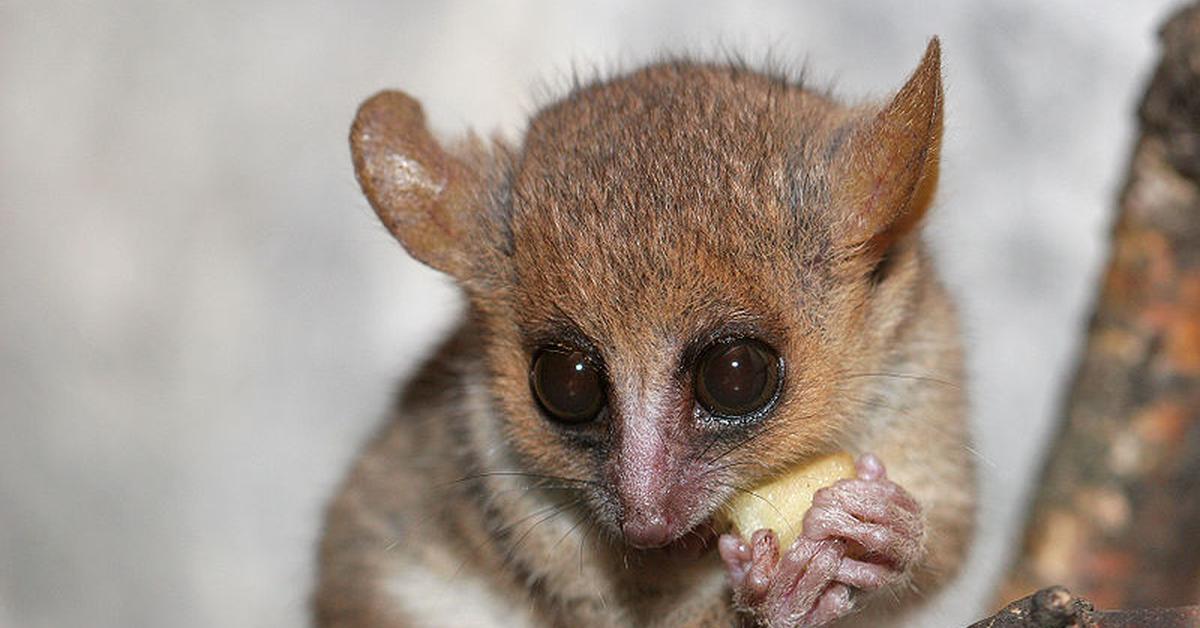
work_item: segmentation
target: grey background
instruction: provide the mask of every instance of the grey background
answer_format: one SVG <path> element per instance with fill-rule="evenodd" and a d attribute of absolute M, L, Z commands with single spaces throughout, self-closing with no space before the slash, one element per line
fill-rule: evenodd
<path fill-rule="evenodd" d="M 118 0 L 103 3 L 36 1 L 0 3 L 0 626 L 293 626 L 304 621 L 321 508 L 360 442 L 376 423 L 395 381 L 449 325 L 459 300 L 445 279 L 409 260 L 376 222 L 353 180 L 345 137 L 356 103 L 383 86 L 401 87 L 422 100 L 436 130 L 448 135 L 472 128 L 514 135 L 543 95 L 557 93 L 571 67 L 627 67 L 665 51 L 726 49 L 808 63 L 812 79 L 852 99 L 884 95 L 901 84 L 932 33 L 943 37 L 949 108 L 941 202 L 928 228 L 967 322 L 983 501 L 978 542 L 964 578 L 928 612 L 923 625 L 954 625 L 979 614 L 1019 529 L 1018 515 L 1080 339 L 1132 134 L 1132 111 L 1155 56 L 1154 31 L 1171 3 L 1020 0 L 961 2 L 596 3 L 172 2 Z"/>

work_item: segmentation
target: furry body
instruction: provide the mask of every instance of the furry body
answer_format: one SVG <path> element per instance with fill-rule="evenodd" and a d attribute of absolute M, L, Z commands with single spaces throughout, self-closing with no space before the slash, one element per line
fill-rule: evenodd
<path fill-rule="evenodd" d="M 352 134 L 360 182 L 384 222 L 415 257 L 455 277 L 469 298 L 462 325 L 408 384 L 389 420 L 360 458 L 329 510 L 316 603 L 318 624 L 331 627 L 434 625 L 709 626 L 754 621 L 785 626 L 816 621 L 751 603 L 732 604 L 728 574 L 707 527 L 726 499 L 814 454 L 838 449 L 876 455 L 887 467 L 887 478 L 919 504 L 920 527 L 906 537 L 912 560 L 885 560 L 892 595 L 874 596 L 872 607 L 912 603 L 911 583 L 926 591 L 957 568 L 969 539 L 975 490 L 965 427 L 960 343 L 953 310 L 915 228 L 934 191 L 941 126 L 941 92 L 935 42 L 919 70 L 888 107 L 848 108 L 801 86 L 736 67 L 670 62 L 579 89 L 537 114 L 519 148 L 469 142 L 447 152 L 426 132 L 418 105 L 401 94 L 385 93 L 364 104 Z M 772 345 L 786 364 L 786 381 L 768 415 L 732 425 L 706 416 L 694 401 L 689 367 L 706 344 L 723 337 L 751 337 Z M 570 429 L 546 419 L 530 398 L 530 361 L 541 346 L 586 348 L 602 365 L 608 403 L 601 419 Z M 650 550 L 629 531 L 642 521 L 658 521 L 671 543 Z M 831 555 L 853 554 L 852 534 Z M 735 578 L 734 600 L 751 600 Z"/>

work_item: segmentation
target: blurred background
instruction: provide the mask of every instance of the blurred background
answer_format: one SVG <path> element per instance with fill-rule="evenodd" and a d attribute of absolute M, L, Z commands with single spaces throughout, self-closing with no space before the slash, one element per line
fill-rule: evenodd
<path fill-rule="evenodd" d="M 394 385 L 452 322 L 461 303 L 448 280 L 408 259 L 372 215 L 353 178 L 345 136 L 357 103 L 381 87 L 399 87 L 422 100 L 434 129 L 448 137 L 470 128 L 516 137 L 529 113 L 561 90 L 572 67 L 627 68 L 664 52 L 741 53 L 808 65 L 810 80 L 852 100 L 884 96 L 901 84 L 933 33 L 942 36 L 948 107 L 940 203 L 927 229 L 966 319 L 982 496 L 978 542 L 963 578 L 913 625 L 950 626 L 981 616 L 1022 527 L 1021 512 L 1080 345 L 1133 132 L 1135 105 L 1156 57 L 1155 32 L 1173 3 L 1018 0 L 882 2 L 441 2 L 145 1 L 71 2 L 27 0 L 0 4 L 0 627 L 296 626 L 305 623 L 322 507 L 362 441 L 377 424 Z"/>

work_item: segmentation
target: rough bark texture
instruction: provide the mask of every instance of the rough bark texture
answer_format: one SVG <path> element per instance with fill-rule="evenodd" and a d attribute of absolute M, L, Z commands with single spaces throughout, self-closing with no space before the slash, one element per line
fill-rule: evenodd
<path fill-rule="evenodd" d="M 1056 586 L 1046 588 L 1009 604 L 994 615 L 973 624 L 968 628 L 1194 628 L 1200 624 L 1200 606 L 1106 611 L 1094 609 L 1093 604 L 1085 599 L 1077 597 L 1063 587 Z"/>
<path fill-rule="evenodd" d="M 1052 448 L 1034 506 L 1023 549 L 999 595 L 1009 601 L 1051 584 L 1061 584 L 1105 609 L 1192 605 L 1200 600 L 1200 5 L 1190 4 L 1162 28 L 1163 58 L 1140 107 L 1141 136 L 1134 151 L 1114 235 L 1111 259 L 1090 328 L 1086 351 L 1066 408 L 1062 430 Z"/>

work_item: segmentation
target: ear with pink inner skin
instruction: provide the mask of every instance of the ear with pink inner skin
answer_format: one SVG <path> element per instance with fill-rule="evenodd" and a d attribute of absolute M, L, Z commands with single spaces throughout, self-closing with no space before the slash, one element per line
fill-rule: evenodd
<path fill-rule="evenodd" d="M 907 82 L 887 105 L 858 124 L 837 152 L 832 165 L 835 194 L 833 200 L 841 215 L 833 233 L 837 243 L 846 248 L 883 252 L 893 242 L 916 226 L 932 201 L 937 185 L 943 118 L 943 98 L 939 41 L 934 37 L 929 43 L 922 60 Z"/>
<path fill-rule="evenodd" d="M 351 130 L 350 139 L 356 176 L 371 205 L 384 224 L 414 258 L 433 268 L 462 279 L 470 267 L 466 246 L 469 239 L 470 214 L 473 194 L 478 185 L 478 176 L 472 169 L 445 151 L 428 131 L 420 104 L 406 94 L 396 91 L 382 91 L 360 105 Z"/>

